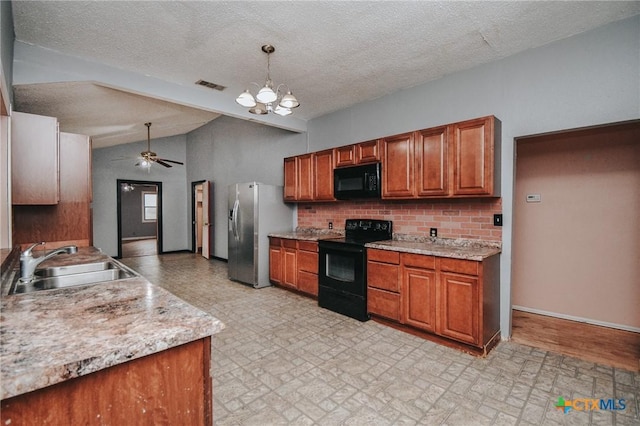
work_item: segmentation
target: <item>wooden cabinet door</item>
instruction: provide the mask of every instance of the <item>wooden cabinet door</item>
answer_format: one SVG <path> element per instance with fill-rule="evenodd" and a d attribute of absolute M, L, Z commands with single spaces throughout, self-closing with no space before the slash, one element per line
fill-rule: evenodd
<path fill-rule="evenodd" d="M 283 250 L 282 254 L 283 264 L 283 275 L 281 284 L 290 287 L 297 288 L 297 255 L 296 240 L 283 240 Z"/>
<path fill-rule="evenodd" d="M 59 149 L 58 124 L 56 118 L 17 112 L 13 112 L 11 116 L 11 123 L 12 141 L 11 145 L 12 179 L 12 205 L 56 205 L 59 201 Z"/>
<path fill-rule="evenodd" d="M 4 425 L 88 425 L 92 424 L 115 425 L 213 425 L 211 362 L 211 337 L 198 340 L 126 362 L 1 401 L 0 422 Z"/>
<path fill-rule="evenodd" d="M 313 155 L 314 183 L 314 194 L 313 199 L 317 201 L 329 201 L 334 200 L 333 191 L 333 150 L 326 150 L 324 151 L 318 152 Z"/>
<path fill-rule="evenodd" d="M 284 193 L 283 197 L 285 201 L 295 201 L 297 198 L 297 176 L 296 157 L 290 157 L 284 159 Z"/>
<path fill-rule="evenodd" d="M 302 201 L 312 201 L 314 196 L 314 172 L 313 153 L 297 156 L 297 200 Z"/>
<path fill-rule="evenodd" d="M 492 195 L 493 191 L 494 144 L 493 139 L 493 117 L 485 117 L 454 124 L 452 126 L 454 169 L 454 178 L 453 195 Z"/>
<path fill-rule="evenodd" d="M 372 140 L 374 141 L 363 142 L 356 145 L 356 163 L 360 164 L 365 163 L 374 163 L 380 161 L 379 143 L 378 140 Z"/>
<path fill-rule="evenodd" d="M 437 128 L 424 130 L 416 132 L 415 143 L 416 190 L 417 196 L 442 196 L 447 195 L 449 191 L 448 182 L 448 137 L 447 126 Z"/>
<path fill-rule="evenodd" d="M 270 238 L 269 255 L 269 277 L 271 283 L 277 284 L 282 284 L 283 268 L 283 263 L 281 243 L 279 238 Z"/>
<path fill-rule="evenodd" d="M 334 149 L 335 159 L 335 167 L 351 166 L 355 164 L 355 145 L 350 145 L 346 146 L 340 147 Z"/>
<path fill-rule="evenodd" d="M 438 331 L 441 335 L 474 345 L 479 344 L 479 293 L 479 282 L 477 277 L 448 272 L 441 272 L 440 277 L 439 299 L 440 303 Z"/>
<path fill-rule="evenodd" d="M 412 133 L 404 134 L 381 139 L 382 151 L 382 198 L 412 198 L 414 194 L 414 139 Z"/>
<path fill-rule="evenodd" d="M 403 322 L 414 327 L 431 332 L 435 332 L 436 328 L 436 274 L 435 270 L 431 270 L 411 267 L 403 267 L 403 287 L 402 298 L 404 303 L 403 316 Z"/>

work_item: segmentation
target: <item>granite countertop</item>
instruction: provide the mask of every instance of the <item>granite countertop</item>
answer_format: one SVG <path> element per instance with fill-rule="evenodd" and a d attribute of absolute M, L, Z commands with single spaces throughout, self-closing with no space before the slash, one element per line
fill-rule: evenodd
<path fill-rule="evenodd" d="M 500 242 L 478 240 L 422 237 L 406 235 L 395 235 L 393 240 L 380 241 L 366 244 L 365 247 L 377 249 L 425 255 L 479 261 L 502 252 Z"/>
<path fill-rule="evenodd" d="M 194 307 L 160 287 L 156 286 L 140 276 L 133 278 L 95 284 L 6 296 L 4 292 L 0 301 L 0 399 L 8 398 L 51 385 L 216 334 L 224 328 L 224 324 L 214 317 Z M 96 251 L 81 249 L 78 256 L 83 262 L 100 260 L 109 257 Z M 49 260 L 48 264 L 71 264 L 74 255 L 61 255 Z"/>
<path fill-rule="evenodd" d="M 310 241 L 316 241 L 324 239 L 339 238 L 344 236 L 344 230 L 325 229 L 315 228 L 299 228 L 291 232 L 271 233 L 267 236 L 271 237 Z"/>

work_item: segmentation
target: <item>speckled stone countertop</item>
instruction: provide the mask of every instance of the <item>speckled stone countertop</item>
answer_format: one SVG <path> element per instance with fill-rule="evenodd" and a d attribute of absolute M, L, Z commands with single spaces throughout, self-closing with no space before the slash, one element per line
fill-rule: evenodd
<path fill-rule="evenodd" d="M 158 352 L 215 334 L 224 329 L 224 324 L 214 317 L 196 308 L 165 290 L 152 284 L 141 276 L 122 280 L 7 296 L 4 292 L 0 300 L 0 400 L 15 396 Z M 78 255 L 60 255 L 47 262 L 56 265 L 100 260 L 109 257 L 89 249 L 80 249 Z M 3 289 L 9 285 L 3 282 Z"/>
<path fill-rule="evenodd" d="M 344 230 L 335 230 L 315 228 L 297 228 L 295 231 L 279 233 L 273 233 L 269 234 L 269 237 L 275 237 L 280 238 L 301 240 L 310 241 L 317 241 L 323 239 L 338 238 L 344 236 Z"/>
<path fill-rule="evenodd" d="M 501 252 L 501 242 L 464 239 L 437 238 L 395 234 L 393 240 L 380 241 L 366 244 L 365 247 L 377 249 L 443 257 L 480 261 Z"/>

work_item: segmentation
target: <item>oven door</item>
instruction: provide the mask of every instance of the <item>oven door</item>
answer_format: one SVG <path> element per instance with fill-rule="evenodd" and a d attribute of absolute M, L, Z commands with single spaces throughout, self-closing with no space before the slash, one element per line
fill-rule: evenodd
<path fill-rule="evenodd" d="M 341 242 L 319 241 L 319 286 L 332 289 L 339 292 L 364 297 L 366 293 L 365 247 L 361 245 L 354 245 Z"/>

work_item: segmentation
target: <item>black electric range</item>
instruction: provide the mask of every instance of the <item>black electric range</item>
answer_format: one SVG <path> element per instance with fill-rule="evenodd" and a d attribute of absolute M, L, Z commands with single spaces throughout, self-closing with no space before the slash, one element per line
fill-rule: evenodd
<path fill-rule="evenodd" d="M 392 239 L 392 222 L 384 220 L 362 219 L 347 219 L 345 223 L 345 236 L 341 238 L 334 238 L 319 241 L 319 278 L 318 301 L 320 306 L 362 321 L 368 321 L 367 304 L 366 254 L 365 243 Z"/>

